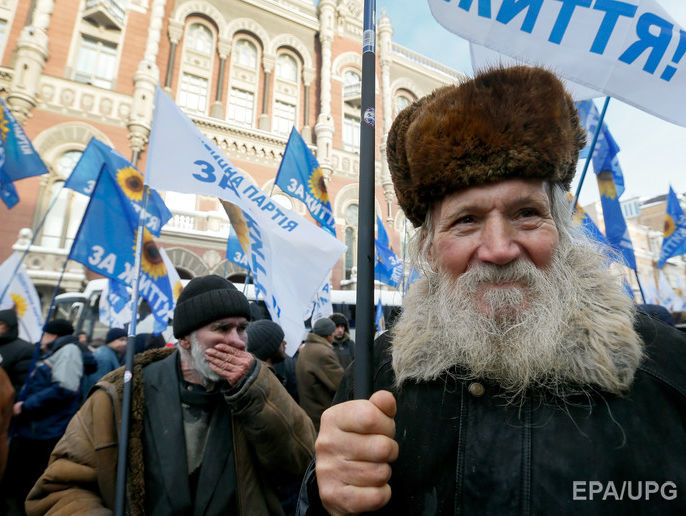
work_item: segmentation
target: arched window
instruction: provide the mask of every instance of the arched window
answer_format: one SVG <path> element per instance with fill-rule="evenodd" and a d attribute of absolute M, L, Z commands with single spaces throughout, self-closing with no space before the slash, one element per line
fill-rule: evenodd
<path fill-rule="evenodd" d="M 394 116 L 397 116 L 398 113 L 413 103 L 413 100 L 404 94 L 397 94 L 394 99 Z"/>
<path fill-rule="evenodd" d="M 206 114 L 209 106 L 209 89 L 211 84 L 216 36 L 215 29 L 204 22 L 192 21 L 187 25 L 183 42 L 183 52 L 179 82 L 176 101 L 179 106 L 196 113 Z"/>
<path fill-rule="evenodd" d="M 352 276 L 353 269 L 356 265 L 357 243 L 358 211 L 358 204 L 352 203 L 345 208 L 345 222 L 344 237 L 347 248 L 344 259 L 344 278 L 349 280 Z"/>
<path fill-rule="evenodd" d="M 297 82 L 298 74 L 298 66 L 296 61 L 290 54 L 282 53 L 277 57 L 276 68 L 276 76 L 277 78 L 293 82 Z"/>
<path fill-rule="evenodd" d="M 69 189 L 63 189 L 64 178 L 68 177 L 81 155 L 81 151 L 72 150 L 64 153 L 59 158 L 55 168 L 60 178 L 53 183 L 50 194 L 50 202 L 47 206 L 52 206 L 46 218 L 42 231 L 41 246 L 55 248 L 69 249 L 77 232 L 89 201 L 89 197 Z"/>
<path fill-rule="evenodd" d="M 205 25 L 198 23 L 194 23 L 189 26 L 187 37 L 187 42 L 188 48 L 204 55 L 211 55 L 213 48 L 213 37 L 212 33 Z"/>
<path fill-rule="evenodd" d="M 238 39 L 235 44 L 234 55 L 238 65 L 248 68 L 253 69 L 257 68 L 257 49 L 254 43 L 247 39 Z"/>
<path fill-rule="evenodd" d="M 350 152 L 359 152 L 360 146 L 360 118 L 361 96 L 361 74 L 356 70 L 348 69 L 343 72 L 343 112 L 342 131 L 343 149 Z"/>

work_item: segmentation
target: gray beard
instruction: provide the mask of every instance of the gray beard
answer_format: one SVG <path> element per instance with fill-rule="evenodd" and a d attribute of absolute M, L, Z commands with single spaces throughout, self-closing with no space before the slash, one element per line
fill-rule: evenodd
<path fill-rule="evenodd" d="M 203 377 L 204 379 L 213 382 L 221 381 L 222 377 L 210 369 L 209 365 L 205 359 L 205 350 L 200 344 L 195 332 L 190 334 L 191 350 L 191 357 L 193 362 L 193 366 L 197 373 Z"/>
<path fill-rule="evenodd" d="M 560 394 L 594 385 L 618 394 L 628 388 L 642 356 L 642 343 L 633 329 L 634 305 L 624 291 L 620 280 L 606 265 L 607 258 L 588 248 L 560 243 L 550 267 L 542 271 L 526 260 L 502 266 L 485 264 L 468 270 L 456 279 L 443 272 L 432 273 L 416 282 L 405 297 L 403 313 L 392 331 L 393 338 L 392 357 L 398 387 L 407 380 L 430 381 L 445 373 L 465 379 L 487 379 L 495 382 L 515 400 L 528 389 L 538 387 Z M 494 288 L 489 283 L 518 282 L 509 288 Z"/>

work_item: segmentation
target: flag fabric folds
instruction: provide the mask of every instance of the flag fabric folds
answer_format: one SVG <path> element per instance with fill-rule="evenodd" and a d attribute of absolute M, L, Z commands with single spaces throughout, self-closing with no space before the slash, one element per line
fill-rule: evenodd
<path fill-rule="evenodd" d="M 621 206 L 614 185 L 612 174 L 608 171 L 601 171 L 596 177 L 600 194 L 605 224 L 605 234 L 612 248 L 621 254 L 625 265 L 636 271 L 636 262 L 633 247 L 625 220 L 621 210 Z"/>
<path fill-rule="evenodd" d="M 143 207 L 143 197 L 144 187 L 143 176 L 122 154 L 95 138 L 91 139 L 69 177 L 65 182 L 64 186 L 85 195 L 90 196 L 94 188 L 101 170 L 111 174 L 130 200 L 136 212 L 140 212 Z M 159 236 L 162 228 L 172 216 L 158 192 L 150 189 L 147 203 L 144 223 L 146 228 L 155 236 Z"/>
<path fill-rule="evenodd" d="M 319 289 L 312 304 L 311 317 L 312 323 L 322 318 L 327 317 L 333 314 L 333 310 L 331 298 L 331 289 L 328 277 Z"/>
<path fill-rule="evenodd" d="M 606 246 L 611 247 L 610 243 L 585 210 L 577 203 L 573 218 L 576 223 L 581 226 L 581 228 L 588 237 L 597 242 Z"/>
<path fill-rule="evenodd" d="M 603 122 L 602 126 L 597 139 L 592 158 L 595 173 L 598 174 L 604 170 L 609 170 L 612 174 L 618 198 L 623 194 L 625 188 L 623 174 L 617 158 L 620 148 L 612 136 L 607 125 Z M 576 104 L 580 119 L 580 122 L 587 132 L 587 144 L 580 154 L 580 159 L 587 157 L 590 150 L 590 146 L 599 121 L 599 113 L 596 106 L 592 100 L 587 100 Z"/>
<path fill-rule="evenodd" d="M 402 260 L 399 259 L 392 250 L 389 245 L 388 235 L 381 221 L 377 214 L 377 237 L 375 240 L 375 258 L 374 279 L 390 286 L 395 287 L 399 286 L 402 278 L 403 268 Z"/>
<path fill-rule="evenodd" d="M 103 171 L 99 177 L 70 252 L 69 258 L 81 263 L 95 272 L 133 287 L 135 279 L 134 267 L 138 216 L 127 191 L 121 188 L 114 175 Z M 173 294 L 164 262 L 150 232 L 144 229 L 139 282 L 139 295 L 147 301 L 156 320 L 156 327 L 166 327 L 174 308 Z"/>
<path fill-rule="evenodd" d="M 29 342 L 34 343 L 39 341 L 42 335 L 43 323 L 42 310 L 39 296 L 22 263 L 17 270 L 21 255 L 15 252 L 0 266 L 0 292 L 5 292 L 4 296 L 0 303 L 0 309 L 14 308 L 17 315 L 19 330 L 19 337 Z M 16 274 L 11 277 L 16 268 Z"/>
<path fill-rule="evenodd" d="M 104 289 L 100 294 L 99 307 L 99 320 L 105 325 L 111 327 L 124 328 L 131 322 L 131 314 L 130 295 L 125 284 L 119 281 L 109 278 Z"/>
<path fill-rule="evenodd" d="M 276 185 L 280 187 L 282 191 L 304 203 L 313 219 L 319 223 L 321 227 L 335 236 L 335 222 L 322 171 L 318 161 L 294 126 L 291 131 L 275 181 Z"/>
<path fill-rule="evenodd" d="M 239 241 L 246 240 L 248 245 L 243 245 L 257 295 L 263 299 L 272 317 L 283 328 L 288 345 L 288 353 L 292 355 L 297 349 L 305 330 L 303 315 L 321 285 L 346 247 L 330 234 L 275 202 L 243 173 L 232 165 L 219 150 L 174 103 L 158 86 L 155 99 L 155 110 L 151 132 L 146 171 L 146 182 L 157 189 L 214 196 L 234 204 L 245 225 L 240 232 L 232 219 L 232 226 L 236 229 Z"/>
<path fill-rule="evenodd" d="M 385 320 L 381 298 L 379 298 L 376 308 L 376 313 L 375 317 L 376 329 L 378 333 L 385 331 Z"/>
<path fill-rule="evenodd" d="M 660 270 L 658 274 L 658 285 L 660 296 L 663 306 L 672 311 L 681 310 L 682 303 L 681 301 L 669 283 L 663 270 Z"/>
<path fill-rule="evenodd" d="M 227 241 L 226 258 L 231 262 L 240 267 L 247 269 L 249 268 L 248 263 L 248 259 L 240 243 L 237 235 L 235 231 L 232 231 Z"/>
<path fill-rule="evenodd" d="M 48 172 L 47 168 L 33 146 L 28 137 L 4 101 L 0 97 L 0 105 L 2 109 L 0 121 L 0 197 L 8 208 L 12 208 L 20 199 L 12 182 L 25 178 L 44 174 Z"/>
<path fill-rule="evenodd" d="M 667 260 L 671 257 L 686 254 L 686 218 L 675 193 L 670 185 L 667 201 L 665 219 L 663 240 L 659 259 L 657 264 L 658 268 L 662 268 Z"/>

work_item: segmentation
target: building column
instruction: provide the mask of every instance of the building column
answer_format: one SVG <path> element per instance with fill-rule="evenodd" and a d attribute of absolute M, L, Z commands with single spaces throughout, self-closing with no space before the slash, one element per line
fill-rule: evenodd
<path fill-rule="evenodd" d="M 303 102 L 303 124 L 301 134 L 306 143 L 311 144 L 312 142 L 312 131 L 309 125 L 310 115 L 310 106 L 309 104 L 311 83 L 314 78 L 314 69 L 308 68 L 303 70 L 304 97 Z"/>
<path fill-rule="evenodd" d="M 270 87 L 271 82 L 270 78 L 274 67 L 276 58 L 272 55 L 264 54 L 263 59 L 264 80 L 263 85 L 263 95 L 261 113 L 258 118 L 258 128 L 262 130 L 269 131 L 271 126 L 268 111 Z"/>
<path fill-rule="evenodd" d="M 183 34 L 183 24 L 182 24 L 176 20 L 169 20 L 168 33 L 171 45 L 168 58 L 167 69 L 164 86 L 165 91 L 169 94 L 171 94 L 171 85 L 175 61 L 175 57 L 177 46 Z"/>
<path fill-rule="evenodd" d="M 334 131 L 334 125 L 331 113 L 331 68 L 332 44 L 335 32 L 335 18 L 336 0 L 320 0 L 318 5 L 319 11 L 320 27 L 321 61 L 320 104 L 320 110 L 315 127 L 315 132 L 317 148 L 317 158 L 325 178 L 328 179 L 332 173 L 332 143 Z"/>
<path fill-rule="evenodd" d="M 14 68 L 15 72 L 7 96 L 7 102 L 16 119 L 21 123 L 25 122 L 33 108 L 37 105 L 38 85 L 47 60 L 49 56 L 47 30 L 50 24 L 50 19 L 54 4 L 53 0 L 38 0 L 30 18 L 31 24 L 24 27 L 17 42 L 16 57 Z"/>
<path fill-rule="evenodd" d="M 393 30 L 390 20 L 386 15 L 385 10 L 382 10 L 381 16 L 377 27 L 382 96 L 383 116 L 383 134 L 379 149 L 382 157 L 381 164 L 381 181 L 387 206 L 386 223 L 392 223 L 393 219 L 392 206 L 395 199 L 395 192 L 393 186 L 387 161 L 385 158 L 386 154 L 386 145 L 388 132 L 392 124 L 392 94 L 390 80 L 390 71 L 392 60 L 392 38 Z"/>
<path fill-rule="evenodd" d="M 219 66 L 217 85 L 215 95 L 215 100 L 211 107 L 210 113 L 213 118 L 225 119 L 225 109 L 222 101 L 223 97 L 224 81 L 226 62 L 231 49 L 231 41 L 220 37 L 218 44 Z"/>
<path fill-rule="evenodd" d="M 132 163 L 135 167 L 137 159 L 149 138 L 152 121 L 154 102 L 155 90 L 159 80 L 159 70 L 156 62 L 162 30 L 164 13 L 166 0 L 153 0 L 151 7 L 151 15 L 149 24 L 148 35 L 144 56 L 139 65 L 134 77 L 134 87 L 132 107 L 127 126 L 129 133 L 129 143 L 133 153 Z"/>

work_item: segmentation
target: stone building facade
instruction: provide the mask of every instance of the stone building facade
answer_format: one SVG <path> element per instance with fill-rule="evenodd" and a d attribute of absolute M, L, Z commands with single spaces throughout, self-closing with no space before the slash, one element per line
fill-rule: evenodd
<path fill-rule="evenodd" d="M 61 186 L 92 136 L 115 148 L 144 170 L 156 86 L 159 82 L 202 131 L 218 145 L 234 164 L 279 201 L 306 216 L 305 206 L 272 187 L 291 127 L 295 126 L 311 146 L 322 167 L 334 211 L 338 238 L 350 247 L 332 271 L 333 286 L 354 285 L 357 225 L 363 4 L 362 0 L 283 0 L 0 0 L 0 91 L 50 170 L 49 174 L 16 183 L 21 202 L 11 210 L 0 206 L 0 260 L 32 243 L 25 263 L 44 300 L 52 295 L 88 199 Z M 461 80 L 459 73 L 392 42 L 392 21 L 381 12 L 377 26 L 376 119 L 376 210 L 387 226 L 393 248 L 401 255 L 409 227 L 397 205 L 385 159 L 384 139 L 396 112 L 436 87 Z M 224 258 L 229 222 L 216 199 L 198 195 L 161 192 L 174 217 L 164 228 L 158 243 L 165 248 L 183 279 L 211 272 L 229 275 L 238 269 Z M 93 273 L 71 260 L 66 266 L 60 290 L 80 290 Z"/>

